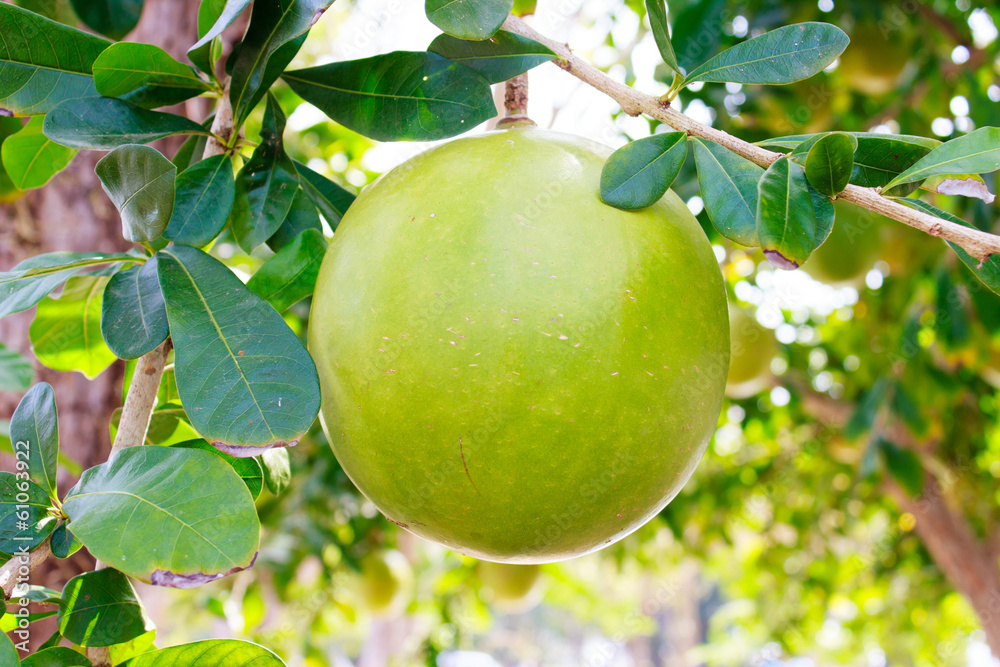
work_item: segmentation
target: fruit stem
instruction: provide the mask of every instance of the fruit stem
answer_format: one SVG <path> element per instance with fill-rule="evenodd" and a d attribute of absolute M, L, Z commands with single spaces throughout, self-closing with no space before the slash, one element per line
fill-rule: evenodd
<path fill-rule="evenodd" d="M 503 127 L 514 125 L 536 125 L 527 115 L 528 99 L 528 73 L 522 73 L 508 80 L 505 86 L 505 103 L 506 117 L 499 121 L 497 127 Z"/>

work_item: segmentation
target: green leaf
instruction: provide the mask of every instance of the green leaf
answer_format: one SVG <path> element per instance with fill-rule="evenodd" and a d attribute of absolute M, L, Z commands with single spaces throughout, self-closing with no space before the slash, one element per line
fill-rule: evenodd
<path fill-rule="evenodd" d="M 69 0 L 15 0 L 15 3 L 22 8 L 58 22 L 65 25 L 72 26 L 77 24 L 79 20 L 71 6 Z"/>
<path fill-rule="evenodd" d="M 313 229 L 307 229 L 300 234 L 288 245 L 262 265 L 246 284 L 248 288 L 271 304 L 278 312 L 282 312 L 295 303 L 312 294 L 327 245 L 326 239 L 320 231 Z"/>
<path fill-rule="evenodd" d="M 826 68 L 843 52 L 849 42 L 847 35 L 837 27 L 826 23 L 806 22 L 778 28 L 729 48 L 689 73 L 685 79 L 686 83 L 698 81 L 752 84 L 787 84 L 810 77 Z"/>
<path fill-rule="evenodd" d="M 689 71 L 712 56 L 718 49 L 720 38 L 723 34 L 723 17 L 726 4 L 725 0 L 696 0 L 690 3 L 682 5 L 679 11 L 674 14 L 672 41 L 678 64 L 684 71 Z"/>
<path fill-rule="evenodd" d="M 822 194 L 832 196 L 839 194 L 848 184 L 853 171 L 853 156 L 858 142 L 855 138 L 843 133 L 834 132 L 825 135 L 814 143 L 809 150 L 805 166 L 805 174 L 811 185 Z"/>
<path fill-rule="evenodd" d="M 58 618 L 58 626 L 62 636 L 77 645 L 87 647 L 104 647 L 129 641 L 154 628 L 132 585 L 124 574 L 110 567 L 79 575 L 69 580 L 64 588 Z M 124 525 L 121 530 L 128 530 Z"/>
<path fill-rule="evenodd" d="M 284 667 L 284 663 L 273 653 L 264 647 L 243 640 L 223 639 L 201 641 L 158 650 L 143 654 L 131 659 L 125 667 L 205 667 L 209 665 L 213 667 Z"/>
<path fill-rule="evenodd" d="M 924 487 L 924 473 L 920 459 L 914 452 L 900 447 L 886 440 L 880 440 L 878 444 L 887 468 L 894 479 L 913 497 L 919 497 Z"/>
<path fill-rule="evenodd" d="M 425 11 L 429 20 L 448 34 L 461 39 L 474 40 L 485 40 L 498 31 L 513 7 L 514 0 L 425 0 Z"/>
<path fill-rule="evenodd" d="M 74 11 L 83 23 L 96 32 L 116 40 L 120 39 L 136 27 L 140 18 L 143 7 L 143 0 L 71 0 Z"/>
<path fill-rule="evenodd" d="M 69 279 L 59 298 L 48 297 L 39 303 L 36 316 L 29 330 L 35 353 L 41 363 L 55 370 L 80 372 L 90 379 L 96 377 L 116 360 L 114 353 L 107 347 L 101 334 L 100 322 L 103 292 L 109 280 L 108 276 L 77 276 Z"/>
<path fill-rule="evenodd" d="M 803 167 L 783 156 L 765 171 L 758 185 L 757 231 L 764 254 L 775 267 L 788 270 L 797 268 L 808 258 L 815 246 L 816 234 L 816 218 Z"/>
<path fill-rule="evenodd" d="M 97 94 L 91 75 L 92 63 L 111 42 L 81 31 L 71 28 L 8 4 L 0 3 L 0 33 L 5 37 L 0 42 L 0 114 L 4 109 L 16 115 L 42 115 L 64 101 Z"/>
<path fill-rule="evenodd" d="M 870 430 L 874 424 L 878 412 L 884 401 L 889 380 L 884 376 L 880 376 L 859 401 L 856 409 L 843 430 L 844 436 L 850 440 L 855 440 Z"/>
<path fill-rule="evenodd" d="M 664 0 L 645 0 L 646 9 L 656 44 L 663 60 L 669 67 L 683 77 L 683 72 L 679 65 L 670 39 L 667 7 Z"/>
<path fill-rule="evenodd" d="M 0 343 L 0 392 L 12 392 L 17 393 L 25 391 L 30 387 L 34 377 L 34 372 L 30 362 L 20 354 L 17 350 L 9 348 Z"/>
<path fill-rule="evenodd" d="M 282 48 L 306 34 L 311 27 L 320 17 L 333 0 L 257 0 L 254 4 L 250 23 L 233 64 L 229 92 L 234 118 L 234 127 L 239 127 L 293 58 L 301 44 L 301 40 L 291 48 Z"/>
<path fill-rule="evenodd" d="M 211 90 L 211 86 L 200 78 L 194 69 L 175 60 L 163 49 L 151 44 L 121 42 L 109 46 L 93 63 L 93 73 L 96 90 L 101 96 L 122 98 L 142 108 L 153 108 L 173 105 Z"/>
<path fill-rule="evenodd" d="M 713 142 L 693 138 L 700 192 L 712 224 L 722 236 L 742 245 L 751 247 L 760 245 L 757 229 L 758 183 L 764 173 L 763 169 Z"/>
<path fill-rule="evenodd" d="M 41 382 L 32 387 L 21 400 L 11 417 L 9 429 L 10 438 L 15 448 L 14 452 L 22 451 L 27 454 L 27 473 L 30 480 L 36 483 L 52 497 L 56 497 L 57 489 L 56 477 L 58 464 L 59 446 L 58 420 L 54 392 L 49 383 Z M 16 469 L 22 470 L 18 464 Z"/>
<path fill-rule="evenodd" d="M 959 174 L 986 173 L 1000 169 L 1000 128 L 990 127 L 982 127 L 970 133 L 947 142 L 934 149 L 892 180 L 885 189 L 898 185 L 917 181 L 939 174 Z"/>
<path fill-rule="evenodd" d="M 292 205 L 297 188 L 297 182 L 295 166 L 285 152 L 282 139 L 286 119 L 279 105 L 273 96 L 269 95 L 261 133 L 261 142 L 236 178 L 231 223 L 233 234 L 240 247 L 248 253 L 271 237 L 285 219 Z"/>
<path fill-rule="evenodd" d="M 162 447 L 135 446 L 120 451 L 103 464 L 86 470 L 78 483 L 66 496 L 62 506 L 70 521 L 70 528 L 96 558 L 135 578 L 156 585 L 184 588 L 197 586 L 251 566 L 258 548 L 260 525 L 249 490 L 232 468 L 216 456 L 203 451 Z"/>
<path fill-rule="evenodd" d="M 650 206 L 661 199 L 676 177 L 687 156 L 686 132 L 668 132 L 634 141 L 615 151 L 609 158 L 602 169 L 600 195 L 603 203 L 625 210 L 636 210 Z"/>
<path fill-rule="evenodd" d="M 21 549 L 31 550 L 43 541 L 55 529 L 56 521 L 48 512 L 52 504 L 46 491 L 35 483 L 25 479 L 18 479 L 15 473 L 0 472 L 0 553 L 8 555 L 19 553 Z"/>
<path fill-rule="evenodd" d="M 112 665 L 122 665 L 128 660 L 151 650 L 155 649 L 154 644 L 156 637 L 156 630 L 154 629 L 130 641 L 108 647 Z"/>
<path fill-rule="evenodd" d="M 296 444 L 308 429 L 319 410 L 319 386 L 316 368 L 306 349 L 277 312 L 261 298 L 249 291 L 227 267 L 199 250 L 178 245 L 160 252 L 159 273 L 175 350 L 175 372 L 178 389 L 193 426 L 216 447 L 236 456 L 252 456 L 272 447 Z"/>
<path fill-rule="evenodd" d="M 217 155 L 195 163 L 177 176 L 172 216 L 164 233 L 164 237 L 179 244 L 201 247 L 211 242 L 221 232 L 229 218 L 235 199 L 235 182 L 231 159 L 224 155 Z"/>
<path fill-rule="evenodd" d="M 0 272 L 0 317 L 27 309 L 35 305 L 54 289 L 85 267 L 122 261 L 137 261 L 135 257 L 126 254 L 74 253 L 61 251 L 34 256 L 21 262 L 8 272 Z"/>
<path fill-rule="evenodd" d="M 101 314 L 101 333 L 110 350 L 120 359 L 135 359 L 151 351 L 163 343 L 169 333 L 165 307 L 157 276 L 157 259 L 155 255 L 140 266 L 133 266 L 112 276 L 104 291 Z"/>
<path fill-rule="evenodd" d="M 24 659 L 21 667 L 92 667 L 92 662 L 80 653 L 69 648 L 57 646 L 40 650 Z"/>
<path fill-rule="evenodd" d="M 19 621 L 17 617 L 12 614 L 7 614 L 4 618 L 0 619 L 0 632 L 9 632 L 18 627 Z M 46 612 L 37 612 L 29 613 L 26 619 L 29 624 L 55 615 L 56 611 L 48 611 Z"/>
<path fill-rule="evenodd" d="M 937 270 L 936 281 L 935 317 L 934 321 L 937 340 L 941 342 L 946 349 L 954 349 L 968 342 L 970 333 L 967 310 L 967 305 L 963 299 L 963 294 L 951 279 L 947 270 L 942 267 Z"/>
<path fill-rule="evenodd" d="M 864 187 L 884 187 L 894 178 L 940 144 L 937 140 L 905 135 L 886 135 L 870 133 L 852 133 L 858 140 L 858 146 L 854 158 L 854 167 L 850 183 Z M 902 194 L 907 194 L 917 187 L 913 185 L 906 185 L 896 189 Z"/>
<path fill-rule="evenodd" d="M 427 50 L 477 71 L 491 84 L 500 83 L 558 57 L 555 53 L 540 43 L 517 34 L 501 30 L 487 40 L 477 41 L 459 39 L 447 34 L 443 34 L 434 39 Z"/>
<path fill-rule="evenodd" d="M 11 639 L 5 634 L 0 634 L 0 663 L 8 667 L 19 667 L 21 664 L 18 651 Z M 276 665 L 281 665 L 279 661 Z M 148 665 L 152 667 L 152 662 Z"/>
<path fill-rule="evenodd" d="M 995 293 L 1000 294 L 1000 255 L 991 255 L 986 261 L 981 262 L 959 246 L 949 241 L 948 244 L 970 271 L 987 287 Z M 898 202 L 929 214 L 966 227 L 973 227 L 968 222 L 954 215 L 921 200 L 904 198 L 893 198 Z"/>
<path fill-rule="evenodd" d="M 21 130 L 5 139 L 0 147 L 0 155 L 3 161 L 3 165 L 15 186 L 19 189 L 24 190 L 42 187 L 50 181 L 52 177 L 66 167 L 77 153 L 75 149 L 65 147 L 53 142 L 44 135 L 42 130 L 44 121 L 42 117 L 34 117 Z"/>
<path fill-rule="evenodd" d="M 446 138 L 468 131 L 497 114 L 488 81 L 475 71 L 433 53 L 398 51 L 359 60 L 333 63 L 284 73 L 282 77 L 299 96 L 317 107 L 337 122 L 368 137 L 383 141 L 416 140 L 428 141 Z"/>
<path fill-rule="evenodd" d="M 332 229 L 335 231 L 341 219 L 355 199 L 355 195 L 300 162 L 293 161 L 303 190 L 308 195 Z"/>
<path fill-rule="evenodd" d="M 267 241 L 268 247 L 275 252 L 279 252 L 303 232 L 307 230 L 314 230 L 322 232 L 322 224 L 315 205 L 304 190 L 300 188 L 296 193 L 291 209 L 280 227 Z"/>
<path fill-rule="evenodd" d="M 43 128 L 45 135 L 61 145 L 77 148 L 96 150 L 108 150 L 129 144 L 143 144 L 175 134 L 210 134 L 202 126 L 182 116 L 142 109 L 122 100 L 100 97 L 88 97 L 65 102 L 54 108 L 46 115 Z"/>
<path fill-rule="evenodd" d="M 180 403 L 166 403 L 157 406 L 151 416 L 150 422 L 143 444 L 157 446 L 171 446 L 178 443 L 198 438 L 197 434 L 190 425 L 187 415 Z M 112 413 L 109 430 L 112 441 L 116 437 L 121 418 L 121 407 Z"/>
<path fill-rule="evenodd" d="M 73 534 L 64 522 L 53 531 L 50 541 L 51 551 L 55 557 L 65 559 L 77 552 L 84 545 Z"/>
<path fill-rule="evenodd" d="M 137 243 L 153 241 L 161 236 L 171 218 L 174 204 L 174 183 L 176 176 L 176 167 L 158 151 L 148 146 L 134 145 L 123 145 L 113 150 L 98 162 L 95 169 L 105 191 L 121 214 L 123 235 L 126 240 Z"/>
<path fill-rule="evenodd" d="M 198 17 L 200 39 L 187 52 L 190 60 L 200 69 L 209 74 L 213 74 L 213 63 L 211 43 L 251 5 L 252 0 L 228 0 L 225 4 L 224 9 L 213 19 L 211 27 L 202 32 L 203 23 L 212 18 L 215 3 L 210 0 L 203 0 Z"/>
<path fill-rule="evenodd" d="M 195 439 L 174 444 L 171 446 L 179 448 L 204 450 L 220 458 L 233 468 L 246 485 L 254 499 L 258 498 L 263 487 L 263 472 L 260 462 L 255 458 L 250 457 L 242 458 L 234 457 L 217 449 L 203 439 Z"/>
<path fill-rule="evenodd" d="M 291 480 L 290 459 L 287 449 L 272 449 L 263 453 L 259 458 L 263 469 L 265 485 L 269 492 L 276 496 L 280 495 L 288 486 Z"/>

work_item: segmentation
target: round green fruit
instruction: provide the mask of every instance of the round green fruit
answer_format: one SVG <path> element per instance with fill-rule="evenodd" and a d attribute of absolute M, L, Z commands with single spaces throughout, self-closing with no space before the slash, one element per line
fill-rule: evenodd
<path fill-rule="evenodd" d="M 802 267 L 810 276 L 822 282 L 837 286 L 861 286 L 867 273 L 878 259 L 882 246 L 881 233 L 883 216 L 839 200 L 835 205 L 835 222 L 833 228 L 824 243 L 816 249 Z"/>
<path fill-rule="evenodd" d="M 874 96 L 885 95 L 894 89 L 899 76 L 909 60 L 912 51 L 909 41 L 903 37 L 898 29 L 892 29 L 885 33 L 879 25 L 871 23 L 861 23 L 852 31 L 851 42 L 840 58 L 838 69 L 852 88 L 864 94 Z"/>
<path fill-rule="evenodd" d="M 361 563 L 361 571 L 360 590 L 362 598 L 368 610 L 377 615 L 386 615 L 400 611 L 407 604 L 413 581 L 413 572 L 408 560 L 400 552 L 393 550 L 385 550 L 367 556 Z"/>
<path fill-rule="evenodd" d="M 482 561 L 476 566 L 482 587 L 489 590 L 492 604 L 499 609 L 511 613 L 519 613 L 529 610 L 539 602 L 541 590 L 539 586 L 540 566 L 536 564 L 522 565 Z"/>
<path fill-rule="evenodd" d="M 323 261 L 315 293 L 308 340 L 323 389 L 322 421 L 339 462 L 358 488 L 392 521 L 422 537 L 483 560 L 526 563 L 549 562 L 582 555 L 622 538 L 660 511 L 692 474 L 714 429 L 722 400 L 729 355 L 726 296 L 716 258 L 698 222 L 672 191 L 650 208 L 626 213 L 599 200 L 600 171 L 611 150 L 587 140 L 524 126 L 450 142 L 420 155 L 382 176 L 359 196 L 341 222 Z"/>
<path fill-rule="evenodd" d="M 734 307 L 730 311 L 730 327 L 731 357 L 726 387 L 726 395 L 732 398 L 747 398 L 754 395 L 766 387 L 770 373 L 770 364 L 777 350 L 777 344 L 772 332 L 757 321 L 752 312 Z"/>

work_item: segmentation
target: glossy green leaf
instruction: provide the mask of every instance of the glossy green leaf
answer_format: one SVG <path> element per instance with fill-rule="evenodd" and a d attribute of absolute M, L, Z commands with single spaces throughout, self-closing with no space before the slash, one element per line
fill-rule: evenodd
<path fill-rule="evenodd" d="M 32 307 L 58 286 L 84 268 L 100 264 L 106 264 L 118 261 L 136 261 L 135 257 L 126 254 L 76 253 L 61 251 L 34 256 L 21 262 L 8 272 L 0 272 L 0 318 Z"/>
<path fill-rule="evenodd" d="M 297 235 L 293 241 L 262 265 L 246 284 L 248 288 L 270 303 L 278 312 L 282 312 L 295 303 L 312 294 L 327 245 L 325 238 L 319 230 L 308 229 Z"/>
<path fill-rule="evenodd" d="M 294 164 L 303 190 L 312 200 L 323 217 L 334 231 L 336 229 L 341 219 L 355 199 L 354 195 L 329 179 L 296 160 Z"/>
<path fill-rule="evenodd" d="M 55 557 L 65 559 L 77 552 L 83 545 L 73 534 L 65 523 L 62 523 L 51 533 L 50 544 L 52 552 Z"/>
<path fill-rule="evenodd" d="M 18 479 L 15 473 L 7 472 L 0 472 L 0 553 L 8 555 L 19 553 L 21 549 L 31 550 L 43 541 L 55 528 L 56 519 L 48 513 L 52 503 L 46 491 L 35 483 L 25 479 Z"/>
<path fill-rule="evenodd" d="M 447 34 L 443 34 L 434 39 L 427 50 L 477 71 L 491 84 L 501 83 L 546 62 L 556 59 L 557 55 L 545 46 L 535 41 L 517 34 L 501 30 L 488 39 L 480 41 L 459 39 Z"/>
<path fill-rule="evenodd" d="M 670 38 L 667 6 L 664 0 L 645 0 L 646 9 L 656 44 L 663 60 L 669 67 L 682 76 L 684 75 L 679 65 Z"/>
<path fill-rule="evenodd" d="M 864 187 L 884 187 L 896 177 L 941 143 L 937 140 L 905 135 L 884 135 L 869 133 L 854 133 L 858 140 L 858 145 L 855 155 L 851 183 Z M 916 185 L 901 185 L 896 190 L 903 194 L 907 194 L 915 189 Z"/>
<path fill-rule="evenodd" d="M 322 224 L 316 207 L 304 189 L 300 188 L 296 193 L 291 209 L 280 227 L 267 241 L 268 248 L 277 253 L 292 242 L 303 232 L 307 230 L 314 230 L 322 232 Z"/>
<path fill-rule="evenodd" d="M 49 383 L 41 382 L 32 387 L 21 400 L 11 418 L 9 428 L 10 438 L 15 448 L 15 452 L 22 451 L 27 454 L 27 472 L 29 479 L 48 492 L 50 496 L 55 497 L 57 486 L 56 478 L 59 452 L 59 443 L 58 420 L 54 392 Z"/>
<path fill-rule="evenodd" d="M 285 47 L 306 34 L 333 0 L 255 0 L 250 23 L 233 64 L 229 91 L 234 117 L 234 126 L 240 126 L 296 54 L 301 42 L 291 48 Z M 273 58 L 277 63 L 270 63 Z"/>
<path fill-rule="evenodd" d="M 228 220 L 235 200 L 235 182 L 231 160 L 227 155 L 217 155 L 195 163 L 177 176 L 175 184 L 175 196 L 172 215 L 163 236 L 175 243 L 197 247 L 205 246 L 218 236 Z"/>
<path fill-rule="evenodd" d="M 814 143 L 809 150 L 805 164 L 805 172 L 810 184 L 819 192 L 828 196 L 834 196 L 840 193 L 849 183 L 853 170 L 853 160 L 857 139 L 846 134 L 834 132 L 825 135 Z"/>
<path fill-rule="evenodd" d="M 122 100 L 100 97 L 87 97 L 62 103 L 46 115 L 43 128 L 45 135 L 61 145 L 77 148 L 97 150 L 108 150 L 129 144 L 143 144 L 175 134 L 209 134 L 202 126 L 182 116 L 142 109 Z"/>
<path fill-rule="evenodd" d="M 370 138 L 384 141 L 415 140 L 429 141 L 450 137 L 472 129 L 497 114 L 488 81 L 475 71 L 433 53 L 399 51 L 360 60 L 341 62 L 287 72 L 281 76 L 297 94 L 320 109 L 335 121 Z"/>
<path fill-rule="evenodd" d="M 79 575 L 69 580 L 64 588 L 58 616 L 58 625 L 61 635 L 77 645 L 87 647 L 104 647 L 129 641 L 154 628 L 132 585 L 124 574 L 109 567 Z"/>
<path fill-rule="evenodd" d="M 260 525 L 249 490 L 232 468 L 216 456 L 203 451 L 164 447 L 137 446 L 121 450 L 105 463 L 85 471 L 79 482 L 66 496 L 62 508 L 70 519 L 69 527 L 96 558 L 135 578 L 152 584 L 184 588 L 197 586 L 251 566 L 258 548 Z"/>
<path fill-rule="evenodd" d="M 122 42 L 109 46 L 93 63 L 93 73 L 96 90 L 101 96 L 122 98 L 142 108 L 153 108 L 173 105 L 211 90 L 211 86 L 200 78 L 194 69 L 175 60 L 163 48 L 150 44 Z"/>
<path fill-rule="evenodd" d="M 807 22 L 782 27 L 736 45 L 724 51 L 688 74 L 685 81 L 730 82 L 748 84 L 787 84 L 807 78 L 821 71 L 832 63 L 844 50 L 850 41 L 847 35 L 835 26 L 823 23 Z"/>
<path fill-rule="evenodd" d="M 21 664 L 18 651 L 11 639 L 5 634 L 0 634 L 0 663 L 7 667 L 19 667 Z M 274 665 L 280 665 L 283 664 L 279 662 Z"/>
<path fill-rule="evenodd" d="M 614 152 L 602 168 L 600 195 L 603 202 L 620 209 L 629 210 L 641 209 L 652 205 L 663 196 L 676 177 L 687 156 L 686 132 L 670 132 L 655 135 L 632 142 Z"/>
<path fill-rule="evenodd" d="M 122 222 L 122 232 L 125 239 L 134 243 L 153 241 L 161 236 L 171 218 L 174 205 L 174 186 L 176 171 L 175 165 L 152 147 L 138 145 L 124 145 L 113 150 L 98 162 L 95 169 L 105 191 L 120 213 Z"/>
<path fill-rule="evenodd" d="M 429 20 L 448 34 L 461 39 L 474 40 L 485 40 L 498 31 L 513 7 L 514 0 L 425 0 L 425 11 Z"/>
<path fill-rule="evenodd" d="M 265 484 L 269 492 L 276 496 L 280 495 L 288 486 L 291 481 L 290 458 L 287 449 L 270 449 L 259 457 L 263 471 Z"/>
<path fill-rule="evenodd" d="M 880 452 L 890 474 L 907 492 L 911 497 L 917 497 L 922 493 L 924 486 L 924 471 L 919 457 L 912 451 L 898 446 L 886 440 L 880 440 L 878 444 Z"/>
<path fill-rule="evenodd" d="M 811 199 L 815 221 L 816 230 L 813 248 L 817 248 L 824 242 L 825 242 L 832 231 L 835 220 L 835 210 L 833 204 L 827 196 L 819 192 L 809 183 L 807 178 L 807 186 Z"/>
<path fill-rule="evenodd" d="M 721 18 L 726 6 L 726 0 L 694 0 L 689 3 L 682 4 L 673 16 L 671 40 L 678 64 L 684 71 L 690 71 L 716 53 L 723 33 L 723 22 Z"/>
<path fill-rule="evenodd" d="M 22 667 L 92 667 L 92 662 L 80 653 L 69 648 L 56 646 L 40 650 L 24 659 L 21 663 Z"/>
<path fill-rule="evenodd" d="M 4 109 L 17 115 L 36 115 L 46 113 L 63 101 L 97 94 L 91 74 L 92 63 L 111 42 L 47 19 L 9 4 L 0 3 L 0 33 L 5 37 L 0 42 L 0 116 Z"/>
<path fill-rule="evenodd" d="M 192 424 L 211 444 L 235 456 L 253 456 L 271 447 L 296 444 L 311 425 L 319 409 L 319 387 L 316 366 L 298 338 L 271 306 L 244 286 L 236 276 L 221 263 L 197 249 L 179 246 L 160 251 L 159 273 L 175 350 L 175 372 L 178 389 Z"/>
<path fill-rule="evenodd" d="M 161 649 L 140 655 L 130 660 L 125 667 L 205 667 L 209 665 L 213 667 L 284 667 L 284 663 L 273 653 L 264 647 L 243 640 L 221 639 L 202 641 Z"/>
<path fill-rule="evenodd" d="M 0 343 L 0 392 L 13 392 L 17 393 L 25 391 L 29 388 L 34 377 L 34 372 L 30 362 L 15 349 L 9 348 Z"/>
<path fill-rule="evenodd" d="M 724 237 L 745 246 L 760 246 L 757 230 L 758 183 L 764 173 L 763 169 L 713 142 L 695 138 L 693 140 L 700 192 L 710 219 L 716 230 Z"/>
<path fill-rule="evenodd" d="M 757 230 L 760 243 L 766 257 L 778 268 L 789 270 L 802 265 L 815 247 L 816 233 L 816 219 L 806 177 L 802 167 L 787 158 L 780 158 L 765 171 L 758 185 Z"/>
<path fill-rule="evenodd" d="M 210 3 L 205 12 L 199 11 L 199 28 L 200 38 L 187 52 L 190 60 L 203 71 L 208 73 L 212 73 L 211 43 L 251 5 L 252 0 L 228 0 L 225 4 L 224 8 L 217 16 L 210 27 L 202 33 L 203 21 L 209 18 L 212 12 L 208 11 L 211 7 Z M 206 7 L 204 1 L 202 7 Z"/>
<path fill-rule="evenodd" d="M 260 462 L 254 457 L 236 458 L 217 449 L 203 439 L 193 439 L 171 445 L 179 448 L 204 450 L 220 458 L 233 468 L 246 485 L 254 499 L 258 498 L 263 486 L 263 472 Z"/>
<path fill-rule="evenodd" d="M 893 179 L 886 187 L 918 181 L 939 174 L 974 174 L 991 172 L 1000 169 L 1000 128 L 992 127 L 982 127 L 970 133 L 947 142 L 934 149 Z"/>
<path fill-rule="evenodd" d="M 269 95 L 261 133 L 261 142 L 235 179 L 235 197 L 232 211 L 231 224 L 234 237 L 244 251 L 249 252 L 267 240 L 281 225 L 291 208 L 297 187 L 295 166 L 285 152 L 282 137 L 285 126 L 285 117 L 275 98 Z"/>
<path fill-rule="evenodd" d="M 77 153 L 75 149 L 65 147 L 55 143 L 45 136 L 42 130 L 44 121 L 42 117 L 34 117 L 21 130 L 5 139 L 0 147 L 0 155 L 3 161 L 3 165 L 13 184 L 19 189 L 24 190 L 42 187 L 56 174 L 66 167 Z"/>
<path fill-rule="evenodd" d="M 137 26 L 144 4 L 144 0 L 70 0 L 75 12 L 82 22 L 96 32 L 118 41 Z"/>
<path fill-rule="evenodd" d="M 78 371 L 92 380 L 116 360 L 114 353 L 107 347 L 101 334 L 100 322 L 103 292 L 110 278 L 106 276 L 78 276 L 70 278 L 58 298 L 48 297 L 39 303 L 36 316 L 29 330 L 35 354 L 41 363 L 55 370 L 64 371 Z"/>
<path fill-rule="evenodd" d="M 104 291 L 101 314 L 101 332 L 109 348 L 119 359 L 135 359 L 153 350 L 165 340 L 169 333 L 166 312 L 157 274 L 157 260 L 155 255 L 142 265 L 132 267 L 118 273 L 111 277 Z"/>
<path fill-rule="evenodd" d="M 154 649 L 154 644 L 156 637 L 156 630 L 154 629 L 130 641 L 109 647 L 109 652 L 112 664 L 117 666 L 122 665 L 128 660 L 142 654 Z"/>

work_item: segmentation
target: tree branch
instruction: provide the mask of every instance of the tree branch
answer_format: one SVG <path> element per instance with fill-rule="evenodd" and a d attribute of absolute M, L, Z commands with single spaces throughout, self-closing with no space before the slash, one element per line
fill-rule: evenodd
<path fill-rule="evenodd" d="M 718 129 L 703 125 L 671 108 L 669 102 L 640 92 L 611 78 L 574 54 L 567 46 L 542 35 L 515 16 L 509 16 L 503 25 L 503 29 L 540 42 L 555 52 L 560 58 L 555 64 L 586 83 L 607 94 L 619 104 L 623 111 L 633 116 L 644 114 L 665 123 L 676 130 L 712 141 L 764 168 L 768 167 L 783 155 L 742 140 Z M 849 185 L 838 197 L 891 218 L 929 234 L 955 243 L 980 260 L 986 260 L 991 254 L 1000 254 L 1000 237 L 926 214 L 882 196 L 875 189 Z"/>
<path fill-rule="evenodd" d="M 108 458 L 125 448 L 143 444 L 149 425 L 167 358 L 172 347 L 169 337 L 162 345 L 140 358 L 136 365 L 132 382 L 128 390 L 116 436 Z"/>
<path fill-rule="evenodd" d="M 11 559 L 0 568 L 0 588 L 2 588 L 5 601 L 10 598 L 19 581 L 23 583 L 27 582 L 28 575 L 40 564 L 51 556 L 51 550 L 49 538 L 47 538 L 27 555 L 27 572 L 20 571 L 25 562 L 19 554 L 13 555 Z"/>

